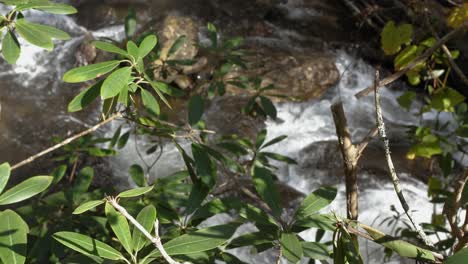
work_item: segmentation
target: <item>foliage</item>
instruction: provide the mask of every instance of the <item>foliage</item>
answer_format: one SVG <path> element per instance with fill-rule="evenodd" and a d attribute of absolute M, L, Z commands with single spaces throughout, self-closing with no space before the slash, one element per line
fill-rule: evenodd
<path fill-rule="evenodd" d="M 332 260 L 336 263 L 363 263 L 355 237 L 363 228 L 368 238 L 403 257 L 432 262 L 436 255 L 431 251 L 408 241 L 391 237 L 373 228 L 326 211 L 336 197 L 337 189 L 331 186 L 323 186 L 296 202 L 294 206 L 284 204 L 278 186 L 277 164 L 297 164 L 289 157 L 271 152 L 267 148 L 286 140 L 286 135 L 267 140 L 267 130 L 260 130 L 254 139 L 235 135 L 219 135 L 208 129 L 204 119 L 204 109 L 214 97 L 229 94 L 228 85 L 244 90 L 249 99 L 242 113 L 276 119 L 278 114 L 269 91 L 275 89 L 274 85 L 263 86 L 261 76 L 227 78 L 232 69 L 247 67 L 241 38 L 222 39 L 215 24 L 207 23 L 209 45 L 197 45 L 216 58 L 210 78 L 196 82 L 190 91 L 166 81 L 166 77 L 196 63 L 198 59 L 178 60 L 175 55 L 187 40 L 186 36 L 179 36 L 167 50 L 152 31 L 137 35 L 137 16 L 132 9 L 125 20 L 126 40 L 123 45 L 99 40 L 92 42 L 96 48 L 113 55 L 113 59 L 72 69 L 64 74 L 63 81 L 70 83 L 93 82 L 69 103 L 68 110 L 74 112 L 85 110 L 96 100 L 101 99 L 103 118 L 118 114 L 125 120 L 110 139 L 86 135 L 63 146 L 53 159 L 58 165 L 48 176 L 31 177 L 5 191 L 12 169 L 8 163 L 0 164 L 0 206 L 10 206 L 0 212 L 0 258 L 3 263 L 158 263 L 170 261 L 198 263 L 244 263 L 228 250 L 249 246 L 258 254 L 267 250 L 275 251 L 290 264 L 306 260 Z M 23 10 L 33 9 L 56 14 L 71 14 L 77 11 L 73 7 L 44 0 L 0 1 L 13 7 L 0 21 L 6 32 L 2 42 L 2 51 L 6 62 L 16 63 L 21 50 L 16 33 L 30 43 L 49 50 L 53 49 L 52 39 L 67 40 L 68 34 L 52 27 L 28 22 L 22 15 Z M 434 65 L 447 66 L 446 57 L 438 50 L 431 58 L 407 74 L 411 83 L 433 80 L 433 84 L 427 86 L 428 96 L 421 113 L 433 110 L 452 113 L 460 122 L 455 134 L 466 137 L 466 125 L 463 115 L 468 109 L 461 94 L 438 79 L 449 71 L 429 68 Z M 87 161 L 113 156 L 125 147 L 132 135 L 146 138 L 152 145 L 145 152 L 156 159 L 154 163 L 134 164 L 127 169 L 135 187 L 118 193 L 111 186 L 94 187 L 95 169 Z M 390 21 L 382 32 L 382 44 L 385 54 L 396 55 L 394 65 L 396 70 L 403 68 L 433 44 L 433 38 L 413 44 L 413 30 L 410 24 L 397 25 Z M 429 127 L 421 126 L 413 130 L 417 142 L 408 155 L 412 157 L 430 157 L 441 154 L 448 155 L 446 138 Z M 151 181 L 149 173 L 163 151 L 163 144 L 177 147 L 186 169 Z M 187 114 L 182 124 L 173 124 L 164 115 L 166 111 L 173 111 L 171 103 L 182 99 L 186 101 Z M 436 180 L 431 185 L 431 195 L 444 201 L 449 196 Z M 398 99 L 403 108 L 410 109 L 417 93 L 408 93 Z M 298 233 L 311 228 L 317 229 L 317 241 L 306 241 Z M 206 227 L 206 219 L 228 214 L 230 221 Z M 254 224 L 255 231 L 237 235 L 238 227 L 246 223 Z M 465 257 L 467 250 L 461 250 L 446 260 L 455 264 Z M 221 186 L 231 184 L 237 195 L 224 195 Z M 448 23 L 457 27 L 460 11 L 455 10 Z M 442 224 L 433 224 L 435 232 L 445 232 Z M 331 241 L 320 242 L 326 232 L 330 232 Z M 398 214 L 392 219 L 383 220 L 393 224 L 400 220 Z M 26 204 L 16 204 L 34 196 L 40 196 Z M 463 202 L 467 201 L 464 191 Z"/>

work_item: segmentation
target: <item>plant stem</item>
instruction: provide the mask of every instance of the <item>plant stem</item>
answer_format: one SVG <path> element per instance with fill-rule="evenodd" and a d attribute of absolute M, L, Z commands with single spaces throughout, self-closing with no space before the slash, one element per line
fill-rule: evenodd
<path fill-rule="evenodd" d="M 380 97 L 378 90 L 380 86 L 379 77 L 379 71 L 376 71 L 374 83 L 375 104 L 376 108 L 376 119 L 378 127 L 379 134 L 384 146 L 385 155 L 387 164 L 394 187 L 395 191 L 402 206 L 406 214 L 413 226 L 417 233 L 427 246 L 433 248 L 433 243 L 429 240 L 427 236 L 420 226 L 416 221 L 413 216 L 409 206 L 404 196 L 400 181 L 395 169 L 391 155 L 389 145 L 389 141 L 386 134 L 385 124 L 384 124 L 381 106 Z"/>
<path fill-rule="evenodd" d="M 108 197 L 107 200 L 109 203 L 111 205 L 125 217 L 143 234 L 144 234 L 146 238 L 150 240 L 160 252 L 163 258 L 170 264 L 181 264 L 176 261 L 169 256 L 165 250 L 161 242 L 161 239 L 159 235 L 159 221 L 156 219 L 154 226 L 155 230 L 155 236 L 153 236 L 132 216 L 128 213 L 126 209 L 118 204 L 117 200 L 113 197 Z"/>
<path fill-rule="evenodd" d="M 109 123 L 114 120 L 120 117 L 122 117 L 122 113 L 119 112 L 111 116 L 105 120 L 88 129 L 68 138 L 61 142 L 30 157 L 12 166 L 11 169 L 12 171 L 27 164 L 32 162 L 41 157 L 66 145 L 86 135 L 96 131 L 97 130 L 104 125 Z"/>

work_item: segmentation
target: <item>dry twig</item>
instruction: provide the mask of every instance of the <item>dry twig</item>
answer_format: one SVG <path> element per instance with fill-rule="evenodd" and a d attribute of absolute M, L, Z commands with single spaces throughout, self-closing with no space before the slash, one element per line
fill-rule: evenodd
<path fill-rule="evenodd" d="M 84 136 L 96 131 L 97 130 L 101 127 L 116 119 L 123 116 L 120 112 L 111 116 L 107 119 L 86 130 L 66 139 L 61 142 L 30 157 L 16 164 L 11 167 L 11 170 L 14 170 L 27 164 L 32 162 L 41 157 L 70 143 Z"/>
<path fill-rule="evenodd" d="M 402 206 L 406 214 L 413 226 L 417 233 L 427 246 L 433 247 L 433 243 L 429 240 L 427 236 L 420 226 L 418 222 L 415 220 L 411 210 L 404 196 L 400 181 L 395 169 L 391 155 L 389 144 L 389 141 L 386 134 L 385 124 L 384 124 L 381 106 L 380 97 L 378 90 L 380 86 L 379 77 L 379 71 L 376 71 L 374 85 L 373 87 L 375 96 L 376 116 L 377 124 L 380 137 L 384 145 L 385 156 L 389 171 L 394 187 L 395 191 Z"/>

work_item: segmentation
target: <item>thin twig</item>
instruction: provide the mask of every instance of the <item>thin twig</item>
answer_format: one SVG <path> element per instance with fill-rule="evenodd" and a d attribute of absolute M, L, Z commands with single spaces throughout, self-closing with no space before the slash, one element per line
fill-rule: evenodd
<path fill-rule="evenodd" d="M 168 255 L 163 246 L 159 234 L 159 221 L 156 219 L 154 226 L 155 230 L 155 236 L 153 236 L 132 216 L 128 213 L 126 209 L 118 204 L 117 200 L 113 197 L 108 197 L 107 200 L 109 203 L 111 205 L 125 217 L 148 239 L 151 241 L 160 252 L 163 258 L 170 264 L 181 264 L 173 259 Z"/>
<path fill-rule="evenodd" d="M 356 145 L 357 151 L 357 158 L 359 161 L 359 159 L 367 146 L 373 138 L 377 135 L 378 135 L 378 129 L 379 128 L 375 127 L 371 129 L 366 136 L 360 143 Z"/>
<path fill-rule="evenodd" d="M 409 71 L 418 65 L 423 62 L 435 52 L 439 48 L 450 40 L 459 33 L 467 28 L 468 28 L 468 21 L 465 24 L 447 34 L 436 43 L 432 47 L 428 49 L 422 54 L 415 59 L 405 67 L 389 76 L 379 81 L 378 87 L 386 86 L 392 83 L 401 77 Z M 369 94 L 374 90 L 374 86 L 370 86 L 355 94 L 356 98 L 360 98 L 365 96 Z"/>
<path fill-rule="evenodd" d="M 379 71 L 376 71 L 374 83 L 375 104 L 376 108 L 376 117 L 379 134 L 384 146 L 386 160 L 395 191 L 402 206 L 406 214 L 413 226 L 417 233 L 427 246 L 433 248 L 433 243 L 429 240 L 427 236 L 420 226 L 416 221 L 413 216 L 408 204 L 404 196 L 400 181 L 395 169 L 391 155 L 389 144 L 383 119 L 380 99 L 380 95 L 378 91 L 379 86 Z"/>
<path fill-rule="evenodd" d="M 86 135 L 96 131 L 97 130 L 104 125 L 118 118 L 123 116 L 120 112 L 111 116 L 107 119 L 86 130 L 79 133 L 71 137 L 70 137 L 59 143 L 28 158 L 16 164 L 11 167 L 11 170 L 14 170 L 27 164 L 32 162 L 37 159 L 45 155 L 66 145 Z"/>

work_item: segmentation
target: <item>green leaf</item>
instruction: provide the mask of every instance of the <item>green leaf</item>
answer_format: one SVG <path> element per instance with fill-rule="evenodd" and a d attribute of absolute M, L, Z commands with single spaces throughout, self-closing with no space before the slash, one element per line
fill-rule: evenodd
<path fill-rule="evenodd" d="M 27 252 L 27 234 L 29 233 L 29 229 L 27 223 L 15 212 L 8 209 L 0 213 L 0 258 L 4 264 L 5 263 L 18 264 L 25 263 Z"/>
<path fill-rule="evenodd" d="M 188 107 L 189 107 L 188 117 L 189 123 L 192 126 L 198 123 L 203 115 L 204 109 L 204 103 L 203 98 L 199 95 L 195 95 L 190 99 Z"/>
<path fill-rule="evenodd" d="M 35 2 L 19 5 L 16 8 L 17 11 L 20 11 L 30 9 L 36 9 L 49 13 L 56 14 L 60 14 L 64 15 L 73 14 L 77 13 L 77 11 L 73 6 L 65 4 L 49 2 L 47 1 L 37 1 Z"/>
<path fill-rule="evenodd" d="M 375 242 L 381 245 L 394 251 L 399 255 L 403 257 L 413 258 L 415 259 L 427 261 L 434 261 L 435 259 L 432 253 L 429 251 L 411 244 L 405 241 L 396 239 L 368 226 L 362 225 L 360 226 L 373 238 Z"/>
<path fill-rule="evenodd" d="M 131 38 L 135 34 L 137 25 L 137 22 L 135 9 L 131 8 L 130 8 L 127 15 L 125 19 L 125 31 L 127 38 Z"/>
<path fill-rule="evenodd" d="M 159 115 L 160 113 L 160 108 L 159 104 L 152 94 L 149 92 L 143 89 L 142 88 L 141 92 L 143 104 L 147 109 L 149 111 L 153 114 L 155 115 Z"/>
<path fill-rule="evenodd" d="M 96 200 L 92 201 L 89 201 L 81 205 L 74 210 L 72 214 L 81 214 L 98 206 L 104 203 L 106 201 L 104 200 Z"/>
<path fill-rule="evenodd" d="M 102 41 L 95 41 L 91 43 L 97 48 L 101 50 L 106 51 L 112 53 L 118 54 L 124 56 L 128 56 L 128 53 L 124 50 L 111 43 Z"/>
<path fill-rule="evenodd" d="M 462 249 L 452 256 L 448 257 L 444 263 L 447 264 L 465 264 L 468 259 L 468 248 L 463 248 L 465 249 Z"/>
<path fill-rule="evenodd" d="M 131 76 L 132 72 L 132 68 L 130 67 L 124 67 L 117 70 L 108 76 L 104 81 L 101 88 L 101 97 L 102 99 L 106 99 L 114 97 L 118 95 L 124 87 L 124 86 L 128 86 L 129 80 Z"/>
<path fill-rule="evenodd" d="M 106 202 L 105 208 L 105 212 L 110 226 L 116 236 L 122 245 L 129 254 L 132 254 L 133 248 L 133 244 L 130 231 L 129 225 L 127 219 L 123 215 L 116 211 L 112 205 Z"/>
<path fill-rule="evenodd" d="M 75 179 L 74 185 L 73 186 L 71 190 L 71 199 L 75 202 L 87 191 L 94 177 L 94 169 L 91 167 L 86 167 L 81 170 Z"/>
<path fill-rule="evenodd" d="M 268 152 L 261 152 L 261 154 L 271 159 L 272 159 L 283 162 L 290 164 L 296 164 L 298 163 L 294 160 L 286 156 L 281 155 L 276 153 Z"/>
<path fill-rule="evenodd" d="M 273 180 L 273 176 L 271 172 L 267 169 L 258 167 L 254 167 L 253 174 L 252 176 L 254 185 L 257 192 L 260 196 L 267 204 L 272 210 L 274 215 L 277 217 L 281 217 L 280 196 L 277 187 Z"/>
<path fill-rule="evenodd" d="M 76 251 L 85 255 L 92 256 L 96 256 L 112 260 L 120 260 L 125 259 L 123 255 L 118 251 L 110 246 L 100 241 L 87 236 L 72 232 L 57 232 L 52 237 L 62 244 Z"/>
<path fill-rule="evenodd" d="M 129 173 L 133 181 L 136 185 L 141 187 L 147 185 L 143 169 L 140 165 L 136 164 L 133 164 L 129 169 Z"/>
<path fill-rule="evenodd" d="M 49 176 L 35 176 L 24 181 L 4 192 L 0 197 L 0 205 L 5 205 L 19 202 L 27 199 L 47 189 L 48 186 L 52 183 L 53 177 Z"/>
<path fill-rule="evenodd" d="M 184 35 L 182 35 L 175 40 L 173 44 L 170 48 L 167 56 L 168 58 L 175 54 L 181 47 L 185 42 L 186 40 L 186 36 Z"/>
<path fill-rule="evenodd" d="M 264 232 L 259 231 L 259 232 L 248 233 L 237 237 L 230 241 L 230 242 L 227 248 L 229 249 L 234 248 L 250 246 L 263 245 L 261 244 L 271 243 L 275 240 L 275 236 L 271 234 Z"/>
<path fill-rule="evenodd" d="M 260 149 L 261 145 L 262 146 L 266 139 L 267 131 L 268 130 L 262 129 L 264 130 L 260 131 L 258 135 L 257 135 L 255 147 L 257 148 L 255 149 Z"/>
<path fill-rule="evenodd" d="M 64 177 L 67 170 L 67 165 L 61 165 L 56 168 L 55 168 L 51 174 L 52 177 L 53 175 L 53 184 L 55 184 L 61 181 L 62 178 Z"/>
<path fill-rule="evenodd" d="M 465 100 L 465 97 L 456 90 L 451 88 L 446 88 L 442 91 L 438 92 L 437 93 L 433 95 L 431 102 L 431 107 L 438 111 L 453 112 L 455 111 L 455 106 L 456 106 L 461 103 Z"/>
<path fill-rule="evenodd" d="M 137 222 L 141 224 L 145 229 L 147 231 L 148 231 L 150 234 L 153 229 L 157 214 L 156 208 L 152 205 L 147 205 L 149 206 L 144 207 L 139 213 L 136 218 Z M 132 239 L 134 247 L 135 252 L 137 252 L 141 250 L 145 245 L 148 241 L 148 240 L 141 231 L 138 230 L 138 228 L 133 228 Z"/>
<path fill-rule="evenodd" d="M 323 244 L 315 242 L 302 242 L 301 241 L 304 254 L 306 257 L 317 260 L 327 260 L 325 259 L 331 258 L 330 257 L 327 246 Z"/>
<path fill-rule="evenodd" d="M 15 64 L 20 55 L 21 50 L 20 45 L 16 37 L 12 32 L 8 31 L 7 32 L 5 36 L 2 41 L 2 53 L 6 61 L 10 64 Z"/>
<path fill-rule="evenodd" d="M 208 23 L 207 27 L 209 35 L 210 41 L 211 39 L 212 47 L 215 48 L 218 46 L 217 39 L 217 29 L 214 24 L 210 23 Z"/>
<path fill-rule="evenodd" d="M 139 49 L 139 57 L 142 58 L 146 57 L 156 46 L 158 41 L 157 37 L 154 35 L 148 35 L 148 36 L 144 38 L 144 39 L 141 43 Z"/>
<path fill-rule="evenodd" d="M 335 198 L 337 194 L 337 189 L 333 187 L 321 187 L 306 197 L 301 203 L 295 214 L 295 219 L 299 220 L 300 219 L 305 219 L 331 203 Z"/>
<path fill-rule="evenodd" d="M 175 238 L 169 241 L 163 245 L 166 251 L 170 255 L 184 255 L 197 253 L 206 251 L 214 249 L 223 244 L 230 239 L 236 230 L 239 225 L 233 224 L 227 224 L 223 225 L 213 226 L 207 228 L 198 230 L 192 233 L 186 234 Z M 150 255 L 155 256 L 160 256 L 160 252 L 156 250 Z"/>
<path fill-rule="evenodd" d="M 419 47 L 415 45 L 411 45 L 402 50 L 394 60 L 394 66 L 396 70 L 400 70 L 407 66 L 408 65 L 423 52 L 424 48 Z"/>
<path fill-rule="evenodd" d="M 67 110 L 70 112 L 75 112 L 83 110 L 83 109 L 89 105 L 99 96 L 103 82 L 103 80 L 101 80 L 78 94 L 69 104 Z"/>
<path fill-rule="evenodd" d="M 283 255 L 288 261 L 292 263 L 296 263 L 300 261 L 303 255 L 303 253 L 302 246 L 296 234 L 292 233 L 283 233 L 281 234 L 280 243 Z"/>
<path fill-rule="evenodd" d="M 11 168 L 9 164 L 10 163 L 4 163 L 0 165 L 0 194 L 1 194 L 5 187 L 9 179 L 11 172 Z"/>
<path fill-rule="evenodd" d="M 206 150 L 200 144 L 192 143 L 192 153 L 195 161 L 195 165 L 197 174 L 203 183 L 205 183 L 209 188 L 213 187 L 216 181 L 216 166 L 214 162 L 210 158 Z"/>
<path fill-rule="evenodd" d="M 261 146 L 261 149 L 263 149 L 280 142 L 287 138 L 286 134 L 281 136 L 277 137 L 264 144 L 265 145 Z"/>
<path fill-rule="evenodd" d="M 408 24 L 404 24 L 396 26 L 394 21 L 389 21 L 385 26 L 381 34 L 381 42 L 382 48 L 386 55 L 391 55 L 395 54 L 400 51 L 402 44 L 408 44 L 411 42 L 413 34 L 413 29 L 412 25 Z"/>
<path fill-rule="evenodd" d="M 127 44 L 127 51 L 129 55 L 133 57 L 135 62 L 138 62 L 139 58 L 139 48 L 136 43 L 132 41 L 128 41 Z"/>
<path fill-rule="evenodd" d="M 121 149 L 125 147 L 129 139 L 130 135 L 130 131 L 128 131 L 122 135 L 118 141 L 117 145 L 118 149 Z"/>
<path fill-rule="evenodd" d="M 36 24 L 28 22 L 23 18 L 17 20 L 15 24 L 17 32 L 27 41 L 32 44 L 40 47 L 50 51 L 53 49 L 54 45 L 51 37 L 43 32 L 43 30 L 39 29 Z"/>
<path fill-rule="evenodd" d="M 201 205 L 208 195 L 210 190 L 210 189 L 206 184 L 199 182 L 192 184 L 192 188 L 191 189 L 190 194 L 187 200 L 187 204 L 186 209 L 184 213 L 185 215 L 189 215 L 193 213 L 199 209 Z"/>
<path fill-rule="evenodd" d="M 117 197 L 123 198 L 127 198 L 140 196 L 149 192 L 153 189 L 153 186 L 149 186 L 145 187 L 142 187 L 129 190 L 123 192 L 118 195 Z"/>
<path fill-rule="evenodd" d="M 270 99 L 266 97 L 262 96 L 260 96 L 260 98 L 263 110 L 265 111 L 266 115 L 272 118 L 272 119 L 276 119 L 277 115 L 277 111 L 276 108 Z"/>
<path fill-rule="evenodd" d="M 35 29 L 39 31 L 53 39 L 64 40 L 68 40 L 71 38 L 69 34 L 63 31 L 51 26 L 39 24 L 34 24 Z"/>
<path fill-rule="evenodd" d="M 412 104 L 417 95 L 415 92 L 411 91 L 407 91 L 401 96 L 397 98 L 397 100 L 400 106 L 404 108 L 408 111 L 409 111 Z"/>
<path fill-rule="evenodd" d="M 63 77 L 63 81 L 70 83 L 77 83 L 86 81 L 97 78 L 115 69 L 121 62 L 117 60 L 111 60 L 113 61 L 108 61 L 100 63 L 75 68 L 65 73 Z"/>

